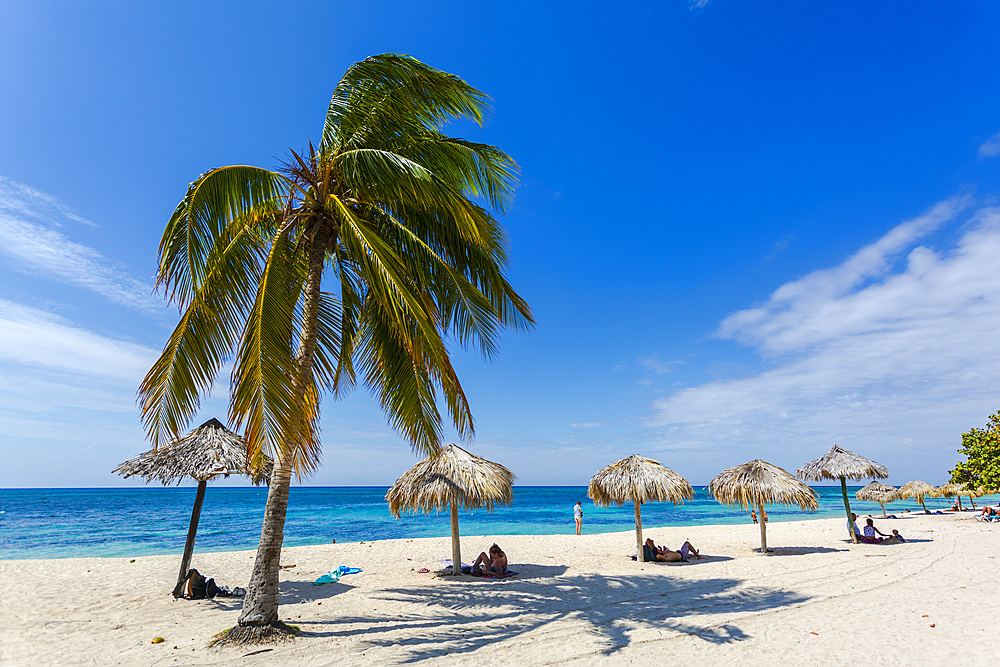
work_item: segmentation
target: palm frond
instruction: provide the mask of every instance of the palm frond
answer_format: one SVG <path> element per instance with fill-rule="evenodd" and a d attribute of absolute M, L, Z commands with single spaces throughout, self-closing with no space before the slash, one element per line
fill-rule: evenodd
<path fill-rule="evenodd" d="M 323 130 L 322 150 L 342 150 L 369 142 L 385 146 L 400 134 L 410 134 L 419 129 L 438 127 L 453 118 L 463 118 L 482 124 L 489 109 L 487 95 L 470 86 L 458 77 L 429 66 L 409 56 L 397 54 L 384 54 L 370 57 L 351 66 L 340 80 L 332 97 Z"/>
<path fill-rule="evenodd" d="M 272 233 L 278 220 L 265 206 L 263 211 L 253 208 L 236 218 L 219 234 L 207 255 L 200 284 L 189 299 L 182 317 L 157 360 L 145 377 L 138 391 L 142 422 L 155 447 L 178 435 L 200 407 L 200 395 L 208 393 L 221 365 L 230 357 L 239 338 L 266 255 L 265 235 Z"/>
<path fill-rule="evenodd" d="M 282 209 L 288 183 L 276 172 L 250 166 L 236 165 L 211 170 L 189 185 L 187 192 L 168 222 L 160 242 L 157 284 L 165 287 L 167 298 L 183 308 L 190 303 L 206 278 L 210 264 L 210 256 L 229 226 L 236 220 L 265 215 Z"/>

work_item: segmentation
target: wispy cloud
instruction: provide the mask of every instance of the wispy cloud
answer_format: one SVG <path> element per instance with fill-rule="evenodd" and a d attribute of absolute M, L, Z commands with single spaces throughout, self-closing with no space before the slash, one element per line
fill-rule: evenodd
<path fill-rule="evenodd" d="M 991 157 L 1000 156 L 1000 133 L 998 133 L 985 142 L 979 147 L 978 152 L 980 156 Z"/>
<path fill-rule="evenodd" d="M 570 424 L 574 428 L 597 428 L 603 426 L 605 422 L 574 422 Z"/>
<path fill-rule="evenodd" d="M 689 0 L 688 5 L 689 9 L 693 10 L 700 9 L 704 7 L 708 4 L 710 0 Z"/>
<path fill-rule="evenodd" d="M 111 339 L 76 327 L 64 319 L 42 311 L 0 299 L 0 362 L 11 362 L 19 365 L 81 375 L 110 384 L 136 387 L 158 354 L 156 350 L 132 343 Z"/>
<path fill-rule="evenodd" d="M 648 356 L 640 357 L 639 359 L 642 365 L 648 368 L 657 374 L 673 373 L 682 362 L 678 361 L 662 361 L 656 354 Z"/>
<path fill-rule="evenodd" d="M 772 360 L 772 368 L 748 378 L 716 381 L 680 391 L 656 403 L 656 422 L 664 445 L 725 453 L 727 459 L 793 455 L 799 465 L 834 443 L 856 446 L 903 474 L 921 464 L 933 467 L 941 482 L 947 466 L 955 461 L 959 433 L 996 410 L 996 388 L 1000 383 L 1000 273 L 1000 211 L 988 207 L 975 212 L 955 246 L 939 251 L 918 244 L 923 236 L 956 218 L 971 202 L 963 197 L 944 201 L 916 219 L 903 223 L 835 268 L 815 272 L 779 287 L 763 305 L 734 313 L 722 322 L 718 334 L 750 346 Z M 905 265 L 893 271 L 894 259 L 906 252 Z"/>
<path fill-rule="evenodd" d="M 163 303 L 152 297 L 152 287 L 133 278 L 95 249 L 73 242 L 61 232 L 51 228 L 62 226 L 62 221 L 68 220 L 89 225 L 93 223 L 73 213 L 53 198 L 30 188 L 0 177 L 0 255 L 6 256 L 8 268 L 88 289 L 113 302 L 143 311 L 154 311 L 163 309 Z"/>

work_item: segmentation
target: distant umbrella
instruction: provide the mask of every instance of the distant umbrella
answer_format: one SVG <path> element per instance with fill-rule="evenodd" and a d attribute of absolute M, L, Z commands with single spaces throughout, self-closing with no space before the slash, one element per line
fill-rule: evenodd
<path fill-rule="evenodd" d="M 136 475 L 143 477 L 147 483 L 156 479 L 164 485 L 179 484 L 186 476 L 199 481 L 177 583 L 174 592 L 175 596 L 179 595 L 180 585 L 185 579 L 192 555 L 202 504 L 204 499 L 207 481 L 219 476 L 227 477 L 234 474 L 248 476 L 254 484 L 264 483 L 269 479 L 273 466 L 272 460 L 262 454 L 256 463 L 252 462 L 245 439 L 229 430 L 214 417 L 184 436 L 163 447 L 156 448 L 122 464 L 113 471 L 126 478 Z"/>
<path fill-rule="evenodd" d="M 712 479 L 708 486 L 708 492 L 720 503 L 739 506 L 743 510 L 757 509 L 760 516 L 761 554 L 767 554 L 766 525 L 764 518 L 764 504 L 799 505 L 803 511 L 815 511 L 818 507 L 818 502 L 815 492 L 807 485 L 779 467 L 758 459 L 744 464 L 728 468 Z"/>
<path fill-rule="evenodd" d="M 797 476 L 803 480 L 812 481 L 819 481 L 823 479 L 839 480 L 848 521 L 849 536 L 852 542 L 857 542 L 857 537 L 853 529 L 853 519 L 847 492 L 846 479 L 886 479 L 889 475 L 888 469 L 877 463 L 847 450 L 834 445 L 828 453 L 798 469 Z"/>
<path fill-rule="evenodd" d="M 693 489 L 684 477 L 664 466 L 657 461 L 637 455 L 632 455 L 626 458 L 602 468 L 591 478 L 588 488 L 588 495 L 596 504 L 606 507 L 612 504 L 620 506 L 627 502 L 634 502 L 636 531 L 637 559 L 643 562 L 641 510 L 642 503 L 654 501 L 669 501 L 675 505 L 694 498 Z"/>
<path fill-rule="evenodd" d="M 902 486 L 899 491 L 902 498 L 914 498 L 920 503 L 926 514 L 930 514 L 924 502 L 925 497 L 935 497 L 939 495 L 938 488 L 919 480 L 914 480 Z"/>
<path fill-rule="evenodd" d="M 965 491 L 961 484 L 947 483 L 938 487 L 939 495 L 946 498 L 956 497 L 959 509 L 963 509 L 962 504 L 961 496 Z"/>
<path fill-rule="evenodd" d="M 402 511 L 438 511 L 450 506 L 451 524 L 453 575 L 461 575 L 461 556 L 458 517 L 458 508 L 476 509 L 485 506 L 488 512 L 492 512 L 495 504 L 509 505 L 512 501 L 512 484 L 515 477 L 506 467 L 472 454 L 456 445 L 451 444 L 413 466 L 390 487 L 385 496 L 392 514 L 399 518 Z"/>
<path fill-rule="evenodd" d="M 872 481 L 856 493 L 857 500 L 878 502 L 882 508 L 884 519 L 886 516 L 886 511 L 883 503 L 892 502 L 900 498 L 899 492 L 896 488 L 877 481 Z"/>

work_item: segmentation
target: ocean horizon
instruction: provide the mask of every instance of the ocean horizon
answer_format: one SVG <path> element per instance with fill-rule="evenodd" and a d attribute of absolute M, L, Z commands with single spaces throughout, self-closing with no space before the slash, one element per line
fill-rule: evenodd
<path fill-rule="evenodd" d="M 65 489 L 0 489 L 0 560 L 85 557 L 129 557 L 182 552 L 195 496 L 194 486 Z M 402 538 L 438 537 L 450 535 L 449 513 L 404 514 L 401 519 L 393 518 L 383 497 L 388 487 L 339 487 L 293 486 L 290 491 L 284 542 L 285 547 Z M 586 496 L 586 486 L 515 486 L 512 506 L 459 512 L 462 536 L 573 534 L 573 505 L 580 499 L 584 508 L 584 534 L 633 530 L 635 517 L 630 503 L 622 507 L 597 508 Z M 202 509 L 195 551 L 210 552 L 256 549 L 268 487 L 208 487 Z M 695 486 L 695 499 L 682 505 L 647 503 L 642 506 L 643 528 L 749 523 L 748 512 L 716 503 L 702 486 Z M 820 503 L 817 512 L 802 512 L 798 507 L 772 506 L 767 509 L 771 523 L 843 516 L 843 504 L 840 486 L 814 486 Z M 851 507 L 860 515 L 882 513 L 879 504 L 855 500 L 854 494 L 862 486 L 848 486 Z M 887 512 L 922 511 L 918 502 L 903 499 L 887 506 Z M 925 500 L 930 511 L 946 509 L 954 501 L 940 498 Z M 993 496 L 975 500 L 990 503 Z"/>

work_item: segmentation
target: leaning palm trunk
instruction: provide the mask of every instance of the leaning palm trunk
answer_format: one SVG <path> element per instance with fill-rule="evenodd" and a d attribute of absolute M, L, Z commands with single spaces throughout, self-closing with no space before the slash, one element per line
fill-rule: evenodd
<path fill-rule="evenodd" d="M 219 641 L 242 643 L 262 640 L 273 634 L 287 635 L 294 633 L 290 627 L 280 622 L 278 616 L 280 555 L 290 487 L 292 455 L 306 429 L 303 422 L 299 436 L 286 443 L 286 451 L 279 453 L 275 465 L 266 505 L 259 546 L 243 610 L 236 626 Z M 296 357 L 296 376 L 292 393 L 300 406 L 300 422 L 307 420 L 304 401 L 307 385 L 307 378 L 311 377 L 316 345 L 320 290 L 326 249 L 335 233 L 326 226 L 319 228 L 309 249 L 309 266 L 304 289 L 303 314 L 303 325 Z"/>

